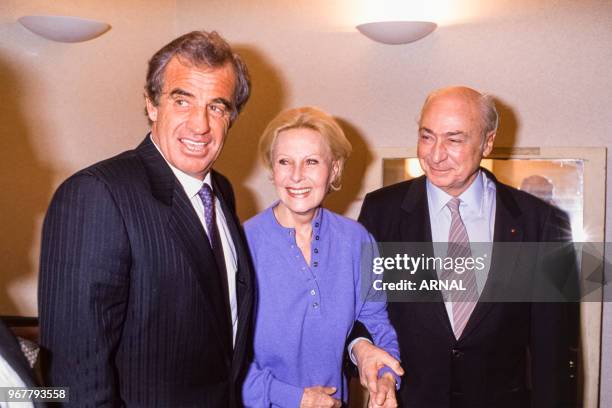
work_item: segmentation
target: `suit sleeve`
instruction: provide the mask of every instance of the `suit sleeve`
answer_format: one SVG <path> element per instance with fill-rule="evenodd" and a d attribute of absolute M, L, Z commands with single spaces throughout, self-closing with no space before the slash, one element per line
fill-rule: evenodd
<path fill-rule="evenodd" d="M 356 290 L 360 293 L 359 299 L 360 303 L 357 307 L 358 313 L 357 320 L 363 324 L 365 328 L 371 336 L 374 344 L 387 352 L 399 361 L 400 359 L 398 342 L 396 333 L 388 318 L 387 310 L 386 295 L 382 290 L 378 291 L 374 289 L 373 282 L 380 277 L 372 273 L 372 261 L 374 257 L 378 256 L 378 251 L 376 243 L 371 235 L 367 234 L 367 239 L 362 242 L 361 248 L 360 265 L 357 270 L 359 286 Z M 380 374 L 393 371 L 387 367 L 382 368 Z M 400 378 L 394 375 L 398 385 L 400 382 Z"/>
<path fill-rule="evenodd" d="M 531 307 L 531 326 L 530 347 L 532 387 L 532 407 L 559 407 L 574 406 L 576 394 L 576 381 L 569 364 L 570 360 L 575 360 L 577 347 L 579 324 L 579 305 L 577 296 L 578 278 L 575 252 L 571 241 L 571 229 L 566 215 L 557 209 L 551 209 L 544 223 L 544 233 L 542 237 L 543 248 L 542 261 L 538 273 L 543 274 L 548 287 L 536 295 L 539 299 L 535 299 Z M 552 298 L 551 293 L 560 294 Z"/>
<path fill-rule="evenodd" d="M 48 385 L 70 387 L 70 406 L 83 407 L 121 405 L 114 359 L 121 333 L 125 314 L 129 284 L 130 248 L 122 217 L 105 184 L 91 176 L 79 175 L 67 180 L 57 191 L 50 205 L 43 228 L 39 283 L 39 304 L 41 345 L 46 357 L 45 375 Z"/>

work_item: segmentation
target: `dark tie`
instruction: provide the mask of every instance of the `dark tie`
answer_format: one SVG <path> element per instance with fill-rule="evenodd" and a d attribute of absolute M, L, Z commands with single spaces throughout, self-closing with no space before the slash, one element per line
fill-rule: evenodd
<path fill-rule="evenodd" d="M 216 222 L 215 201 L 214 194 L 209 184 L 204 183 L 198 194 L 204 206 L 204 217 L 208 233 L 208 237 L 215 259 L 223 292 L 222 294 L 225 302 L 230 322 L 231 324 L 231 312 L 229 304 L 229 293 L 225 260 L 222 244 Z"/>
<path fill-rule="evenodd" d="M 461 282 L 465 290 L 454 290 L 451 297 L 453 314 L 454 331 L 456 339 L 460 338 L 466 326 L 470 316 L 475 307 L 478 298 L 476 282 L 474 270 L 466 268 L 464 272 L 460 274 L 450 270 L 447 276 L 451 279 Z M 459 206 L 461 201 L 457 198 L 453 198 L 446 204 L 451 213 L 451 223 L 449 231 L 447 257 L 454 259 L 471 257 L 471 252 L 467 231 L 459 212 Z"/>

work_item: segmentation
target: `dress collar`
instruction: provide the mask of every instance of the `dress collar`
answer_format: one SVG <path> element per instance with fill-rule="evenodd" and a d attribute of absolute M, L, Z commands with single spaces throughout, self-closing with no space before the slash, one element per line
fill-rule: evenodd
<path fill-rule="evenodd" d="M 295 235 L 295 228 L 287 227 L 282 226 L 277 220 L 273 210 L 279 203 L 278 200 L 269 207 L 264 211 L 268 222 L 272 229 L 281 233 L 282 235 L 292 240 Z M 311 222 L 312 228 L 312 236 L 315 237 L 320 235 L 321 229 L 323 222 L 323 215 L 325 211 L 322 207 L 318 207 L 314 217 Z"/>

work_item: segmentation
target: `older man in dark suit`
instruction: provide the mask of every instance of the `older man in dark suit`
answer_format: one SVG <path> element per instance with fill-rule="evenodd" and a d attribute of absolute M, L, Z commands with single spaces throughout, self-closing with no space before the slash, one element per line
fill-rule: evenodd
<path fill-rule="evenodd" d="M 211 169 L 224 144 L 227 131 L 248 99 L 250 84 L 246 66 L 217 33 L 200 31 L 180 36 L 157 52 L 149 62 L 145 100 L 152 131 L 135 150 L 128 151 L 78 172 L 60 186 L 48 210 L 43 229 L 39 295 L 41 344 L 46 354 L 48 382 L 54 386 L 70 386 L 70 406 L 189 407 L 240 407 L 240 384 L 246 365 L 251 336 L 251 315 L 253 296 L 250 261 L 236 214 L 232 189 L 228 180 Z"/>
<path fill-rule="evenodd" d="M 568 305 L 562 303 L 564 290 L 572 285 L 573 253 L 565 243 L 570 240 L 569 224 L 565 213 L 530 195 L 500 183 L 492 174 L 480 167 L 481 159 L 491 153 L 497 129 L 498 117 L 492 98 L 467 87 L 451 87 L 432 92 L 423 106 L 419 123 L 417 154 L 425 175 L 410 181 L 392 185 L 368 194 L 364 201 L 359 219 L 379 242 L 403 243 L 414 248 L 412 256 L 463 262 L 470 257 L 488 256 L 485 243 L 494 243 L 491 263 L 483 262 L 483 268 L 434 268 L 428 271 L 421 268 L 415 276 L 416 290 L 403 297 L 389 291 L 389 317 L 398 334 L 402 364 L 406 371 L 399 394 L 399 405 L 403 407 L 451 408 L 539 408 L 568 406 L 572 385 L 568 368 L 570 344 L 574 338 L 576 325 Z M 372 346 L 357 341 L 353 351 L 358 362 L 372 358 Z M 452 281 L 461 286 L 459 290 L 438 290 L 422 282 Z M 545 267 L 547 258 L 553 261 L 553 266 Z M 548 251 L 555 256 L 543 256 Z"/>

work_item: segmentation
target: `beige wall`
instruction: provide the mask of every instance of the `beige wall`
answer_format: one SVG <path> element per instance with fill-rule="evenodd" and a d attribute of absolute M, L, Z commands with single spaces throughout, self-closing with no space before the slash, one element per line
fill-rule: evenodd
<path fill-rule="evenodd" d="M 502 128 L 498 140 L 499 145 L 544 146 L 607 145 L 612 139 L 608 134 L 612 120 L 608 107 L 612 101 L 612 74 L 608 73 L 612 48 L 612 34 L 609 22 L 612 15 L 612 3 L 603 1 L 560 2 L 555 0 L 509 1 L 453 1 L 457 16 L 454 20 L 448 11 L 441 13 L 447 23 L 428 37 L 416 43 L 403 46 L 386 46 L 370 41 L 351 28 L 366 11 L 365 2 L 355 1 L 233 1 L 211 1 L 177 0 L 177 24 L 181 32 L 202 27 L 214 27 L 244 51 L 254 71 L 255 96 L 231 137 L 230 146 L 235 151 L 254 144 L 263 126 L 279 108 L 309 104 L 318 105 L 343 119 L 355 143 L 364 150 L 374 146 L 413 146 L 415 139 L 415 120 L 424 97 L 431 89 L 452 84 L 466 84 L 497 95 L 502 103 Z M 261 187 L 262 178 L 250 171 L 253 167 L 249 160 L 248 176 L 238 176 L 238 182 L 246 182 L 257 203 L 253 208 L 251 200 L 241 208 L 241 215 L 246 216 L 271 201 L 270 189 Z M 233 173 L 243 173 L 231 163 L 232 157 L 226 154 L 219 167 Z"/>
<path fill-rule="evenodd" d="M 414 146 L 415 118 L 426 94 L 436 87 L 462 83 L 496 95 L 502 103 L 502 122 L 498 144 L 521 146 L 612 146 L 612 69 L 612 2 L 605 0 L 560 1 L 556 0 L 430 0 L 418 14 L 437 18 L 443 25 L 429 37 L 408 46 L 387 46 L 375 43 L 358 34 L 352 27 L 369 14 L 379 19 L 383 16 L 370 6 L 378 3 L 391 18 L 407 18 L 407 10 L 393 10 L 391 2 L 301 0 L 287 1 L 151 0 L 68 1 L 3 0 L 0 4 L 0 136 L 2 201 L 0 207 L 2 278 L 0 282 L 0 313 L 36 314 L 35 290 L 40 223 L 53 190 L 65 177 L 82 167 L 137 144 L 147 129 L 142 110 L 142 89 L 146 60 L 158 47 L 176 35 L 197 28 L 218 29 L 244 55 L 253 74 L 254 96 L 232 132 L 219 166 L 235 183 L 241 218 L 247 218 L 271 203 L 275 195 L 253 155 L 258 136 L 275 113 L 286 107 L 310 104 L 320 106 L 340 118 L 356 148 L 342 192 L 329 198 L 329 207 L 356 216 L 359 186 L 371 161 L 373 147 Z M 32 35 L 15 22 L 20 15 L 40 13 L 76 15 L 107 21 L 114 27 L 103 36 L 90 42 L 75 44 L 52 43 Z M 604 385 L 612 380 L 612 369 L 604 357 Z M 603 335 L 607 354 L 611 355 L 612 333 Z M 612 394 L 604 389 L 602 406 L 612 405 Z M 612 308 L 606 313 L 607 327 L 612 327 Z M 612 223 L 607 222 L 607 237 L 612 233 Z"/>
<path fill-rule="evenodd" d="M 174 37 L 175 1 L 115 0 L 80 2 L 66 0 L 50 1 L 30 0 L 2 0 L 0 4 L 0 150 L 0 183 L 2 190 L 0 205 L 0 257 L 2 264 L 0 275 L 0 314 L 36 315 L 36 286 L 39 250 L 40 225 L 52 193 L 61 181 L 80 168 L 133 146 L 144 136 L 147 126 L 142 109 L 142 91 L 146 61 L 159 45 Z M 72 15 L 105 21 L 112 25 L 112 29 L 100 38 L 85 43 L 67 44 L 52 42 L 34 35 L 15 21 L 18 17 L 31 14 L 49 14 Z"/>
<path fill-rule="evenodd" d="M 497 140 L 500 146 L 612 146 L 612 24 L 612 1 L 506 0 L 430 0 L 425 15 L 440 15 L 443 25 L 430 36 L 416 43 L 403 46 L 386 46 L 372 42 L 350 28 L 372 9 L 369 5 L 382 3 L 391 20 L 405 17 L 402 10 L 393 13 L 391 2 L 343 1 L 294 1 L 268 0 L 260 3 L 246 0 L 232 2 L 177 0 L 177 22 L 182 31 L 203 27 L 213 27 L 247 51 L 254 69 L 256 95 L 228 145 L 233 154 L 242 151 L 248 157 L 264 124 L 278 108 L 310 104 L 319 105 L 341 119 L 359 153 L 348 163 L 352 168 L 344 190 L 338 195 L 330 197 L 330 207 L 356 216 L 359 186 L 371 160 L 371 147 L 415 146 L 415 118 L 427 93 L 435 88 L 455 84 L 465 84 L 496 95 L 501 103 L 502 124 Z M 225 154 L 219 165 L 239 182 L 240 198 L 249 197 L 239 205 L 243 218 L 269 204 L 274 198 L 265 176 L 248 159 L 248 177 L 235 164 L 232 156 Z M 612 357 L 612 305 L 604 304 L 601 407 L 612 405 Z M 608 180 L 607 213 L 612 214 L 610 195 L 612 181 Z M 606 237 L 612 236 L 612 223 L 607 215 Z M 594 402 L 597 396 L 590 394 L 589 401 Z M 260 71 L 260 66 L 275 67 Z"/>

